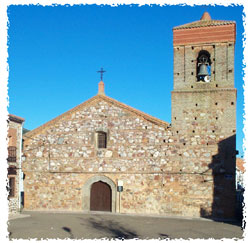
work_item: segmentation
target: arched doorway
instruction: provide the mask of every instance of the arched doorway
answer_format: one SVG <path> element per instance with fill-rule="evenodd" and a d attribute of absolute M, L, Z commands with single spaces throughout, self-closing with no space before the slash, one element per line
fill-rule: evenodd
<path fill-rule="evenodd" d="M 100 181 L 93 183 L 91 187 L 90 198 L 90 210 L 93 211 L 107 211 L 111 212 L 112 200 L 112 192 L 110 187 L 107 183 Z"/>
<path fill-rule="evenodd" d="M 93 187 L 92 186 L 96 184 L 94 183 L 102 182 L 98 184 L 97 183 L 97 188 L 99 184 L 100 187 L 107 185 L 106 186 L 110 187 L 105 189 L 107 190 L 108 188 L 111 194 L 110 198 L 111 204 L 111 209 L 110 209 L 107 211 L 116 212 L 116 184 L 109 178 L 105 176 L 99 175 L 97 176 L 93 176 L 88 179 L 84 184 L 82 190 L 82 208 L 84 211 L 88 211 L 92 210 L 91 207 L 91 192 Z M 98 193 L 95 192 L 95 189 L 92 190 L 94 190 L 93 193 L 94 195 Z"/>

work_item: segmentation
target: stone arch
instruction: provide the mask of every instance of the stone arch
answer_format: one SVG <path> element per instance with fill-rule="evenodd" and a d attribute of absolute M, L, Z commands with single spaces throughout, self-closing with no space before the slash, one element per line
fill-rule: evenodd
<path fill-rule="evenodd" d="M 109 178 L 105 176 L 101 176 L 97 175 L 99 176 L 94 176 L 88 179 L 83 186 L 82 191 L 83 194 L 82 199 L 82 206 L 84 211 L 90 211 L 90 197 L 91 185 L 96 182 L 101 181 L 106 183 L 110 186 L 112 193 L 112 202 L 111 211 L 113 214 L 116 210 L 116 184 Z"/>

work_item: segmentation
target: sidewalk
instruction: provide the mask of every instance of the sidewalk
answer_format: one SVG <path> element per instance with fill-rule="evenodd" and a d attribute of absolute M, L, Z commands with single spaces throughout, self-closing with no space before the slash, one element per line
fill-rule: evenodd
<path fill-rule="evenodd" d="M 27 214 L 15 213 L 10 213 L 8 216 L 8 220 L 17 219 L 22 218 L 26 218 L 31 216 Z"/>

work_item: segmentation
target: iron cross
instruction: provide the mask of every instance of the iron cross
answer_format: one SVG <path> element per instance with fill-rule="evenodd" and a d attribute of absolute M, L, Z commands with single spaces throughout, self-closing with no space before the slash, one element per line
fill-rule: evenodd
<path fill-rule="evenodd" d="M 96 71 L 100 73 L 101 73 L 101 81 L 103 81 L 103 73 L 107 71 L 103 70 L 103 69 L 102 67 L 100 71 Z"/>

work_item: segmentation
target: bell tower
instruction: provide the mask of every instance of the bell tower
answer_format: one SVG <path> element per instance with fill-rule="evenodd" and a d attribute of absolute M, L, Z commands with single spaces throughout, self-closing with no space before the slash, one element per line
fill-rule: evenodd
<path fill-rule="evenodd" d="M 234 177 L 235 177 L 236 135 L 236 90 L 234 87 L 234 49 L 236 33 L 236 25 L 234 21 L 213 20 L 206 11 L 200 20 L 179 26 L 173 28 L 174 68 L 174 87 L 172 93 L 172 128 L 182 151 L 193 155 L 190 157 L 181 156 L 181 162 L 184 167 L 193 165 L 193 172 L 195 169 L 198 175 L 206 175 L 211 176 L 210 183 L 205 184 L 210 187 L 211 195 L 207 194 L 207 202 L 211 201 L 211 206 L 209 203 L 201 210 L 201 214 L 207 214 L 219 217 L 233 217 L 233 208 L 235 186 Z"/>

